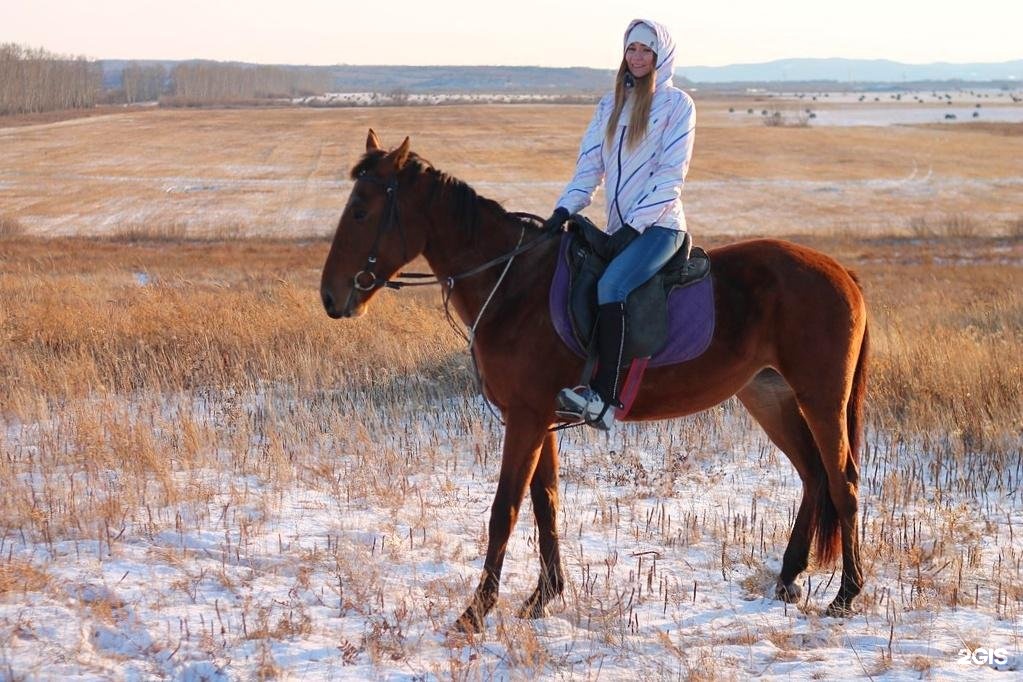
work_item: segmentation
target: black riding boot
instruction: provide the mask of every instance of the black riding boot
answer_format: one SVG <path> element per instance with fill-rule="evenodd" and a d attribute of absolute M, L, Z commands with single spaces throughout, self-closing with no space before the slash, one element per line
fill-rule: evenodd
<path fill-rule="evenodd" d="M 601 305 L 598 310 L 597 337 L 598 364 L 596 373 L 591 383 L 591 387 L 600 394 L 606 404 L 611 408 L 620 406 L 618 399 L 621 387 L 620 382 L 625 341 L 626 325 L 625 303 L 618 302 Z"/>

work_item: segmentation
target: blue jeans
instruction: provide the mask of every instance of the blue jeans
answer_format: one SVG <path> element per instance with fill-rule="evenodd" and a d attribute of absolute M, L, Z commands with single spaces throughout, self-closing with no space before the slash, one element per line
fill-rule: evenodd
<path fill-rule="evenodd" d="M 649 280 L 678 250 L 683 244 L 684 232 L 654 225 L 648 228 L 630 243 L 608 266 L 599 280 L 597 289 L 599 306 L 610 303 L 623 303 L 631 292 Z"/>

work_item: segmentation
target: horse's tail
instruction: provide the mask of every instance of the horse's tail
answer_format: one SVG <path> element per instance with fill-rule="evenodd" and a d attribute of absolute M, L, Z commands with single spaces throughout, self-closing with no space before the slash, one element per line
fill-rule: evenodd
<path fill-rule="evenodd" d="M 850 461 L 846 466 L 847 478 L 852 482 L 858 482 L 858 473 L 862 443 L 863 417 L 864 402 L 867 385 L 867 369 L 869 349 L 869 323 L 865 323 L 857 362 L 852 381 L 851 392 L 847 409 L 847 428 L 850 447 Z"/>
<path fill-rule="evenodd" d="M 849 459 L 846 464 L 846 479 L 854 485 L 858 485 L 860 454 L 862 443 L 863 413 L 867 382 L 867 370 L 869 350 L 869 323 L 865 323 L 863 334 L 852 379 L 846 413 L 847 436 L 850 450 Z M 818 505 L 815 549 L 819 562 L 824 565 L 830 564 L 841 554 L 841 526 L 837 511 L 828 489 L 827 477 L 822 475 L 820 488 L 817 492 Z M 850 273 L 858 288 L 861 288 L 858 280 L 854 273 Z"/>

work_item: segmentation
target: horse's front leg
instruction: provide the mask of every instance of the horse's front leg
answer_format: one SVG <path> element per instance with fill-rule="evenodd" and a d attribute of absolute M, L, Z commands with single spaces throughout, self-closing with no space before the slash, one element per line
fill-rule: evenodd
<path fill-rule="evenodd" d="M 509 537 L 516 521 L 522 500 L 536 468 L 544 440 L 547 435 L 548 419 L 534 411 L 526 408 L 512 408 L 507 411 L 505 437 L 499 481 L 490 516 L 488 546 L 481 579 L 470 605 L 455 624 L 461 631 L 474 632 L 482 631 L 485 616 L 495 604 L 498 596 L 501 572 Z"/>

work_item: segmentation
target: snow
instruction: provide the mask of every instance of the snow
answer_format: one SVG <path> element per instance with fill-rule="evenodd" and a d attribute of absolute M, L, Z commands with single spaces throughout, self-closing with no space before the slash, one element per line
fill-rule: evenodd
<path fill-rule="evenodd" d="M 936 123 L 951 124 L 967 122 L 1012 123 L 1023 122 L 1023 92 L 995 89 L 944 91 L 904 90 L 876 92 L 863 91 L 762 93 L 753 106 L 752 115 L 740 107 L 729 115 L 734 119 L 762 117 L 765 110 L 771 113 L 779 110 L 784 121 L 793 122 L 802 119 L 811 126 L 879 126 L 931 124 Z"/>
<path fill-rule="evenodd" d="M 975 122 L 1016 123 L 1023 122 L 1023 106 L 1002 106 L 979 109 L 974 106 L 946 106 L 901 104 L 897 106 L 868 106 L 862 105 L 839 108 L 819 108 L 807 107 L 816 115 L 807 122 L 812 126 L 880 126 Z M 796 120 L 800 114 L 783 109 L 782 113 L 785 120 Z M 752 116 L 744 112 L 734 112 L 732 116 Z M 759 112 L 753 113 L 759 117 Z"/>
<path fill-rule="evenodd" d="M 952 90 L 938 89 L 927 90 L 915 89 L 901 89 L 872 91 L 852 90 L 848 91 L 784 92 L 767 94 L 762 92 L 760 94 L 780 99 L 797 100 L 808 103 L 855 104 L 882 102 L 894 105 L 922 102 L 943 104 L 950 100 L 955 102 L 968 101 L 972 103 L 997 104 L 1013 104 L 1023 96 L 1023 89 L 1007 90 L 999 88 L 974 88 L 969 90 L 957 89 Z"/>
<path fill-rule="evenodd" d="M 386 416 L 344 414 L 352 433 L 370 433 L 368 442 L 325 435 L 291 446 L 292 473 L 277 477 L 240 467 L 238 452 L 211 453 L 222 465 L 195 469 L 177 466 L 173 475 L 182 489 L 207 492 L 165 506 L 130 511 L 123 526 L 100 534 L 69 530 L 49 539 L 6 529 L 0 552 L 7 565 L 31 565 L 48 579 L 0 593 L 0 678 L 227 680 L 272 675 L 303 680 L 484 678 L 621 679 L 760 676 L 766 679 L 1010 679 L 1022 669 L 1019 583 L 1012 598 L 995 592 L 995 576 L 1012 575 L 1020 542 L 1010 536 L 1023 520 L 1023 502 L 1010 463 L 981 488 L 939 484 L 951 475 L 928 443 L 893 443 L 869 433 L 862 490 L 867 582 L 859 613 L 844 620 L 821 615 L 838 586 L 832 569 L 813 568 L 801 578 L 805 601 L 788 606 L 770 598 L 801 486 L 792 467 L 733 402 L 689 419 L 646 425 L 618 425 L 610 437 L 576 430 L 562 438 L 559 531 L 568 586 L 545 620 L 523 621 L 513 615 L 537 580 L 536 540 L 528 496 L 509 545 L 500 599 L 482 636 L 467 638 L 449 631 L 479 578 L 487 518 L 499 467 L 500 430 L 478 400 L 449 399 L 424 410 L 413 405 Z M 944 557 L 970 551 L 962 598 L 953 607 L 927 586 L 952 576 Z M 6 443 L 12 453 L 43 447 L 49 425 L 7 425 Z M 919 538 L 908 551 L 877 549 L 893 537 L 882 529 L 894 519 Z M 993 665 L 964 662 L 962 648 L 1004 650 L 1005 661 Z M 922 492 L 907 487 L 896 516 L 891 490 L 916 476 Z M 28 482 L 42 489 L 46 478 L 75 476 L 74 464 L 64 472 L 35 472 Z M 242 401 L 254 413 L 269 399 L 257 395 Z M 111 489 L 125 484 L 125 472 L 109 471 Z M 911 551 L 934 554 L 911 568 Z M 196 412 L 213 420 L 218 410 L 206 404 Z M 926 491 L 943 488 L 940 502 Z"/>
<path fill-rule="evenodd" d="M 807 122 L 815 126 L 870 126 L 915 125 L 934 123 L 986 122 L 1009 123 L 1023 122 L 1023 91 L 979 89 L 967 91 L 919 91 L 915 90 L 872 92 L 851 91 L 759 93 L 752 115 L 760 118 L 763 109 L 773 112 L 780 109 L 787 120 L 795 120 L 812 112 L 814 117 Z M 412 93 L 386 94 L 367 92 L 352 92 L 297 98 L 292 103 L 308 106 L 331 107 L 349 107 L 408 105 L 420 106 L 429 105 L 501 103 L 539 103 L 564 101 L 564 97 L 549 94 L 453 93 Z M 740 106 L 731 116 L 736 119 L 751 116 Z"/>
<path fill-rule="evenodd" d="M 423 105 L 505 103 L 536 103 L 564 101 L 565 95 L 518 93 L 415 93 L 400 90 L 390 93 L 365 92 L 333 93 L 292 99 L 292 103 L 301 105 L 325 107 L 360 106 Z M 589 102 L 595 101 L 594 97 L 581 96 L 574 98 Z"/>

